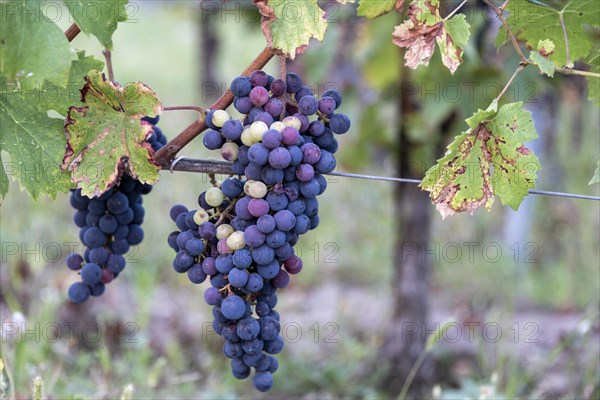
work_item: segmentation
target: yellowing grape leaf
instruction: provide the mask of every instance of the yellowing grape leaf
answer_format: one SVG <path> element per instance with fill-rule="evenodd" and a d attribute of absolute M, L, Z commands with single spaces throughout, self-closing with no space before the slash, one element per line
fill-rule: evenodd
<path fill-rule="evenodd" d="M 98 71 L 92 71 L 86 78 L 86 83 L 82 90 L 83 107 L 70 107 L 65 124 L 67 139 L 67 147 L 62 165 L 63 169 L 71 171 L 72 179 L 82 191 L 83 195 L 98 196 L 114 185 L 125 170 L 130 175 L 144 183 L 154 183 L 158 178 L 158 168 L 152 160 L 153 150 L 145 141 L 151 129 L 150 124 L 141 124 L 140 119 L 147 115 L 154 116 L 161 112 L 161 104 L 155 93 L 150 88 L 139 82 L 131 83 L 123 87 L 108 81 Z"/>
<path fill-rule="evenodd" d="M 413 0 L 408 7 L 407 15 L 408 19 L 400 25 L 395 27 L 393 34 L 393 41 L 397 46 L 407 49 L 405 54 L 406 66 L 415 70 L 419 65 L 428 65 L 433 54 L 436 42 L 441 52 L 442 62 L 453 74 L 462 62 L 463 47 L 467 44 L 470 33 L 469 26 L 463 14 L 458 14 L 445 21 L 441 18 L 439 12 L 439 0 Z"/>
<path fill-rule="evenodd" d="M 357 11 L 357 16 L 363 16 L 369 18 L 375 18 L 379 16 L 387 13 L 395 8 L 401 10 L 404 2 L 404 0 L 360 0 Z"/>
<path fill-rule="evenodd" d="M 534 187 L 537 173 L 541 168 L 536 156 L 523 143 L 538 138 L 529 112 L 523 109 L 523 102 L 504 105 L 496 112 L 496 102 L 486 110 L 480 110 L 467 120 L 470 129 L 462 133 L 449 145 L 445 156 L 439 160 L 436 165 L 428 170 L 420 186 L 424 190 L 429 191 L 432 201 L 443 218 L 459 212 L 473 212 L 482 206 L 491 210 L 496 194 L 504 204 L 516 210 L 530 189 Z"/>
<path fill-rule="evenodd" d="M 74 20 L 80 28 L 82 32 L 88 35 L 93 34 L 105 48 L 112 50 L 112 35 L 117 28 L 118 22 L 122 22 L 127 20 L 127 14 L 125 6 L 129 0 L 67 0 L 65 4 Z"/>
<path fill-rule="evenodd" d="M 62 120 L 48 117 L 47 112 L 36 107 L 27 94 L 8 84 L 4 78 L 0 76 L 0 149 L 10 155 L 10 161 L 3 165 L 4 174 L 19 182 L 20 188 L 26 190 L 35 199 L 41 194 L 48 194 L 53 197 L 58 193 L 67 191 L 70 186 L 69 175 L 63 173 L 60 168 L 65 147 L 65 139 Z M 4 196 L 9 187 L 6 176 L 0 178 L 4 182 L 0 186 L 0 196 Z"/>
<path fill-rule="evenodd" d="M 517 39 L 524 42 L 531 48 L 535 48 L 540 40 L 551 40 L 555 46 L 555 52 L 548 57 L 558 68 L 567 65 L 567 47 L 561 22 L 561 15 L 567 32 L 568 44 L 572 63 L 588 55 L 594 42 L 585 27 L 600 25 L 600 0 L 564 0 L 537 2 L 526 0 L 511 0 L 506 9 L 509 14 L 507 20 L 510 29 Z M 500 47 L 509 40 L 506 31 L 502 26 L 496 40 L 496 45 Z"/>
<path fill-rule="evenodd" d="M 327 27 L 327 23 L 324 17 L 325 12 L 319 7 L 317 0 L 253 0 L 262 16 L 261 27 L 267 41 L 268 46 L 276 52 L 292 59 L 298 54 L 303 53 L 308 46 L 312 37 L 322 42 Z"/>

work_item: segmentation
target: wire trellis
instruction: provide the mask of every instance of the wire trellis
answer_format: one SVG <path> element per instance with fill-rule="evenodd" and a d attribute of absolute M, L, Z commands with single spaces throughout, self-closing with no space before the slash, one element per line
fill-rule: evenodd
<path fill-rule="evenodd" d="M 180 171 L 201 173 L 234 175 L 234 173 L 231 167 L 231 163 L 226 161 L 193 159 L 184 156 L 180 156 L 173 160 L 169 168 L 162 168 L 172 171 Z M 374 175 L 359 174 L 342 172 L 331 172 L 326 175 L 368 180 L 396 182 L 414 184 L 420 184 L 422 181 L 418 179 L 414 179 L 393 177 Z M 539 195 L 596 201 L 600 201 L 600 196 L 562 192 L 530 189 L 528 194 Z"/>

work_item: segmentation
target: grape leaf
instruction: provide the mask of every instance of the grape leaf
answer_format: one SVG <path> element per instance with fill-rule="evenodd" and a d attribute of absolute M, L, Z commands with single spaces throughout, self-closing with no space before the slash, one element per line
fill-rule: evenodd
<path fill-rule="evenodd" d="M 127 20 L 127 13 L 125 7 L 129 0 L 69 0 L 64 2 L 71 15 L 83 33 L 94 35 L 102 45 L 107 49 L 112 50 L 113 45 L 112 40 L 112 36 L 117 28 L 118 23 Z"/>
<path fill-rule="evenodd" d="M 6 195 L 8 191 L 9 185 L 8 178 L 5 171 L 4 166 L 4 164 L 0 158 L 0 204 L 2 204 L 2 202 Z"/>
<path fill-rule="evenodd" d="M 487 110 L 480 110 L 466 121 L 470 129 L 462 133 L 450 144 L 444 157 L 438 160 L 437 164 L 428 170 L 420 186 L 422 189 L 430 192 L 430 197 L 443 218 L 464 211 L 472 213 L 482 206 L 490 210 L 497 194 L 503 203 L 516 210 L 530 189 L 534 187 L 537 172 L 541 169 L 539 161 L 532 151 L 526 148 L 522 143 L 538 138 L 529 112 L 523 109 L 523 102 L 506 104 L 496 111 L 497 104 L 493 103 Z"/>
<path fill-rule="evenodd" d="M 517 39 L 525 42 L 530 48 L 534 48 L 540 40 L 550 39 L 555 45 L 555 52 L 548 57 L 558 68 L 567 65 L 567 58 L 566 43 L 560 17 L 563 16 L 567 33 L 571 62 L 574 62 L 588 55 L 594 43 L 584 26 L 600 26 L 600 0 L 563 0 L 555 2 L 558 7 L 532 2 L 528 0 L 511 0 L 506 9 L 509 13 L 507 21 L 511 31 Z M 506 43 L 508 39 L 505 28 L 501 28 L 496 39 L 496 44 L 498 48 Z"/>
<path fill-rule="evenodd" d="M 2 18 L 0 26 L 0 74 L 10 81 L 18 80 L 22 84 L 29 82 L 40 85 L 46 80 L 58 82 L 62 82 L 67 79 L 71 61 L 75 56 L 62 30 L 55 24 L 41 14 L 45 1 L 39 0 L 18 0 L 0 3 L 0 14 Z"/>
<path fill-rule="evenodd" d="M 592 184 L 600 183 L 600 161 L 598 161 L 597 167 L 595 171 L 594 175 L 591 180 L 590 179 L 589 185 L 594 185 Z"/>
<path fill-rule="evenodd" d="M 408 19 L 400 25 L 395 27 L 393 34 L 393 41 L 397 46 L 407 49 L 405 54 L 406 66 L 415 70 L 419 65 L 428 65 L 433 53 L 436 42 L 441 52 L 443 63 L 453 74 L 462 62 L 463 47 L 467 44 L 469 36 L 469 26 L 463 14 L 458 14 L 446 21 L 441 18 L 439 12 L 439 0 L 413 0 L 409 6 L 407 13 Z"/>
<path fill-rule="evenodd" d="M 541 72 L 549 76 L 553 78 L 555 70 L 555 66 L 553 62 L 548 58 L 542 55 L 537 51 L 531 51 L 530 56 L 530 60 L 536 65 L 537 65 Z"/>
<path fill-rule="evenodd" d="M 19 181 L 20 187 L 26 190 L 35 199 L 41 194 L 48 194 L 53 197 L 58 193 L 66 191 L 70 188 L 69 176 L 61 171 L 60 167 L 66 143 L 63 131 L 63 120 L 48 117 L 47 112 L 36 108 L 22 91 L 9 89 L 5 78 L 0 78 L 0 139 L 0 149 L 10 154 L 11 162 L 4 166 L 13 180 Z M 0 192 L 4 194 L 5 186 Z"/>
<path fill-rule="evenodd" d="M 292 59 L 305 51 L 312 37 L 322 42 L 328 24 L 324 18 L 325 12 L 320 8 L 316 0 L 253 0 L 262 16 L 261 27 L 267 41 L 268 46 L 275 51 Z"/>
<path fill-rule="evenodd" d="M 593 101 L 596 105 L 600 106 L 600 79 L 595 77 L 586 77 L 588 84 L 588 100 Z M 600 74 L 600 44 L 596 43 L 588 56 L 585 61 L 590 67 L 590 71 L 595 73 Z"/>
<path fill-rule="evenodd" d="M 357 16 L 363 16 L 369 18 L 375 18 L 379 16 L 387 13 L 395 8 L 401 10 L 404 2 L 404 0 L 360 0 L 357 11 Z"/>
<path fill-rule="evenodd" d="M 69 76 L 67 81 L 63 83 L 58 83 L 46 81 L 41 89 L 38 104 L 40 109 L 57 111 L 61 115 L 66 116 L 69 107 L 73 105 L 82 105 L 81 101 L 80 90 L 85 82 L 84 77 L 92 70 L 102 70 L 104 66 L 104 62 L 94 58 L 93 56 L 86 56 L 84 50 L 77 53 L 78 59 L 71 62 L 71 67 L 69 71 Z"/>
<path fill-rule="evenodd" d="M 150 124 L 140 123 L 142 117 L 148 115 L 154 116 L 161 112 L 161 104 L 156 95 L 150 88 L 139 82 L 131 83 L 123 87 L 108 81 L 98 71 L 92 71 L 86 78 L 86 82 L 81 92 L 84 107 L 70 107 L 65 124 L 67 139 L 67 146 L 62 166 L 64 170 L 69 169 L 73 180 L 86 196 L 100 195 L 115 184 L 124 172 L 145 183 L 154 183 L 158 178 L 158 167 L 152 162 L 153 149 L 145 141 L 151 129 Z"/>

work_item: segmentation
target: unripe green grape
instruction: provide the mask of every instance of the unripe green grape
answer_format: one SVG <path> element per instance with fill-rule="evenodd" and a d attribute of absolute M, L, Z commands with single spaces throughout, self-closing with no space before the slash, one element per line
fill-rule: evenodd
<path fill-rule="evenodd" d="M 278 131 L 281 132 L 287 125 L 280 121 L 276 121 L 271 124 L 270 129 L 273 129 Z"/>
<path fill-rule="evenodd" d="M 249 196 L 255 198 L 262 198 L 266 196 L 268 189 L 266 185 L 262 182 L 249 180 L 244 185 L 244 192 Z"/>
<path fill-rule="evenodd" d="M 227 239 L 227 246 L 233 250 L 237 250 L 242 249 L 244 246 L 245 248 L 244 232 L 240 231 L 234 231 Z"/>
<path fill-rule="evenodd" d="M 227 112 L 223 110 L 217 110 L 213 113 L 212 117 L 212 121 L 214 125 L 218 127 L 222 127 L 224 123 L 230 119 L 232 119 L 231 118 Z"/>
<path fill-rule="evenodd" d="M 224 198 L 224 196 L 221 190 L 217 187 L 210 187 L 206 192 L 205 196 L 205 200 L 210 206 L 214 207 L 218 207 L 223 202 Z"/>
<path fill-rule="evenodd" d="M 201 224 L 209 221 L 209 215 L 206 210 L 202 209 L 199 209 L 194 215 L 193 219 L 194 221 L 197 225 L 201 225 Z"/>
<path fill-rule="evenodd" d="M 243 144 L 249 147 L 255 144 L 253 137 L 250 130 L 250 127 L 246 127 L 242 133 L 241 136 L 241 140 Z"/>
<path fill-rule="evenodd" d="M 282 121 L 286 126 L 290 126 L 294 127 L 299 130 L 300 130 L 301 126 L 301 121 L 297 118 L 293 116 L 288 116 Z"/>
<path fill-rule="evenodd" d="M 234 231 L 233 227 L 231 225 L 227 224 L 222 224 L 217 227 L 216 236 L 219 240 L 228 238 Z"/>
<path fill-rule="evenodd" d="M 268 127 L 264 122 L 260 121 L 255 121 L 250 127 L 250 132 L 253 139 L 254 143 L 259 143 L 262 138 L 264 132 L 268 130 Z"/>
<path fill-rule="evenodd" d="M 238 156 L 238 150 L 239 148 L 237 144 L 233 142 L 225 142 L 221 148 L 221 154 L 224 159 L 228 161 L 233 161 L 237 160 Z"/>

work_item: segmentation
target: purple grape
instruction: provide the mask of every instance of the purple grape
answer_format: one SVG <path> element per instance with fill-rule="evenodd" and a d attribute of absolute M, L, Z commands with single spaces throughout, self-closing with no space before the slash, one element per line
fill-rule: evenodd
<path fill-rule="evenodd" d="M 345 134 L 350 129 L 351 123 L 348 117 L 344 114 L 335 114 L 330 117 L 329 124 L 330 129 L 335 133 L 340 134 Z"/>
<path fill-rule="evenodd" d="M 286 84 L 283 80 L 279 79 L 275 79 L 270 85 L 270 89 L 273 95 L 273 96 L 277 97 L 281 96 L 286 93 Z"/>
<path fill-rule="evenodd" d="M 295 222 L 296 217 L 293 213 L 287 210 L 282 210 L 275 213 L 274 218 L 276 223 L 277 229 L 285 232 L 293 229 Z"/>
<path fill-rule="evenodd" d="M 249 208 L 250 198 L 248 197 L 243 197 L 236 202 L 235 209 L 236 215 L 240 218 L 248 220 L 253 218 L 253 215 L 250 213 Z"/>
<path fill-rule="evenodd" d="M 300 192 L 303 196 L 307 198 L 311 198 L 317 196 L 320 192 L 321 187 L 320 186 L 318 181 L 314 178 L 309 181 L 300 183 Z"/>
<path fill-rule="evenodd" d="M 291 161 L 291 155 L 287 148 L 279 147 L 274 149 L 269 153 L 268 158 L 269 163 L 273 168 L 282 169 L 290 165 Z"/>
<path fill-rule="evenodd" d="M 273 192 L 269 192 L 265 198 L 269 204 L 271 210 L 274 211 L 278 211 L 282 210 L 286 208 L 288 204 L 288 199 L 285 194 L 278 194 Z"/>
<path fill-rule="evenodd" d="M 318 145 L 311 143 L 307 143 L 301 147 L 303 154 L 303 163 L 313 164 L 317 163 L 320 159 L 321 155 L 321 151 Z"/>
<path fill-rule="evenodd" d="M 273 248 L 275 249 L 281 246 L 285 243 L 286 236 L 285 233 L 279 230 L 275 229 L 274 231 L 266 235 L 265 242 L 268 246 Z"/>
<path fill-rule="evenodd" d="M 255 106 L 261 106 L 267 103 L 267 102 L 269 98 L 269 94 L 267 90 L 262 86 L 255 86 L 251 91 L 249 96 L 252 102 Z"/>
<path fill-rule="evenodd" d="M 233 262 L 236 267 L 242 269 L 248 268 L 251 266 L 253 259 L 250 251 L 247 247 L 242 249 L 236 250 L 233 254 Z"/>
<path fill-rule="evenodd" d="M 250 97 L 246 96 L 245 97 L 241 97 L 237 98 L 234 102 L 234 108 L 239 112 L 242 114 L 248 114 L 250 111 L 254 106 L 254 105 L 251 100 Z M 207 113 L 207 117 L 208 119 L 208 115 Z"/>
<path fill-rule="evenodd" d="M 233 287 L 240 288 L 244 287 L 248 281 L 249 273 L 244 269 L 233 268 L 229 273 L 228 278 L 229 282 Z"/>
<path fill-rule="evenodd" d="M 269 204 L 266 200 L 262 199 L 251 199 L 248 204 L 248 210 L 251 215 L 255 217 L 260 217 L 268 213 L 270 208 Z"/>
<path fill-rule="evenodd" d="M 300 235 L 306 233 L 310 228 L 311 223 L 309 218 L 304 214 L 299 214 L 301 215 L 296 216 L 296 223 L 293 229 L 293 232 Z"/>
<path fill-rule="evenodd" d="M 222 131 L 223 136 L 227 139 L 233 141 L 240 139 L 243 129 L 241 122 L 235 119 L 230 119 L 223 124 Z"/>
<path fill-rule="evenodd" d="M 281 132 L 281 138 L 282 136 L 281 142 L 285 145 L 289 146 L 294 145 L 296 144 L 300 136 L 299 132 L 296 128 L 292 127 L 285 127 Z"/>
<path fill-rule="evenodd" d="M 307 116 L 304 115 L 300 113 L 295 113 L 293 116 L 297 118 L 301 123 L 300 129 L 299 130 L 300 132 L 304 132 L 308 129 L 310 122 L 310 121 Z"/>
<path fill-rule="evenodd" d="M 223 314 L 227 319 L 232 320 L 236 320 L 240 318 L 244 315 L 246 304 L 244 300 L 240 297 L 236 295 L 231 295 L 224 299 L 221 303 L 221 310 Z M 239 331 L 239 324 L 238 329 Z"/>
<path fill-rule="evenodd" d="M 283 104 L 280 99 L 274 98 L 270 98 L 264 106 L 264 110 L 272 116 L 273 118 L 278 119 L 281 114 L 283 110 Z"/>
<path fill-rule="evenodd" d="M 259 113 L 254 117 L 253 122 L 255 122 L 259 121 L 263 122 L 268 126 L 270 126 L 274 121 L 273 116 L 269 113 L 264 111 Z"/>
<path fill-rule="evenodd" d="M 300 181 L 305 182 L 310 181 L 314 176 L 314 168 L 309 164 L 300 164 L 300 165 L 296 167 L 296 176 Z"/>
<path fill-rule="evenodd" d="M 308 86 L 301 86 L 300 90 L 299 90 L 294 94 L 295 98 L 298 102 L 304 98 L 305 97 L 314 97 L 314 94 L 312 89 Z"/>
<path fill-rule="evenodd" d="M 269 81 L 268 75 L 263 71 L 261 70 L 256 70 L 250 75 L 249 79 L 253 87 L 265 87 L 268 85 Z"/>
<path fill-rule="evenodd" d="M 327 90 L 323 95 L 323 97 L 329 97 L 333 98 L 336 104 L 336 109 L 340 107 L 342 104 L 342 97 L 338 91 L 334 90 Z"/>
<path fill-rule="evenodd" d="M 325 174 L 332 172 L 336 167 L 336 162 L 335 158 L 331 152 L 325 150 L 321 150 L 321 156 L 318 162 L 314 166 L 314 167 L 318 173 Z"/>
<path fill-rule="evenodd" d="M 82 267 L 84 261 L 82 256 L 76 253 L 72 253 L 67 256 L 66 263 L 69 269 L 74 270 L 80 270 Z"/>
<path fill-rule="evenodd" d="M 254 163 L 250 163 L 246 167 L 244 171 L 244 175 L 245 175 L 247 179 L 253 180 L 257 180 L 257 181 L 261 180 L 263 167 Z"/>
<path fill-rule="evenodd" d="M 218 149 L 222 146 L 223 142 L 223 138 L 220 132 L 216 130 L 211 129 L 204 133 L 203 138 L 203 143 L 206 148 L 210 150 L 214 150 Z"/>
<path fill-rule="evenodd" d="M 244 240 L 250 248 L 255 248 L 261 246 L 265 241 L 265 234 L 261 233 L 257 228 L 256 225 L 250 225 L 244 232 Z"/>
<path fill-rule="evenodd" d="M 267 185 L 273 185 L 283 180 L 284 178 L 284 174 L 283 170 L 274 168 L 268 165 L 263 167 L 262 171 L 261 176 L 262 181 Z"/>
<path fill-rule="evenodd" d="M 280 146 L 282 142 L 282 133 L 274 129 L 269 129 L 263 134 L 262 139 L 262 143 L 267 149 L 272 150 Z M 266 124 L 269 125 L 271 124 Z"/>
<path fill-rule="evenodd" d="M 317 99 L 313 96 L 303 96 L 298 103 L 299 110 L 301 114 L 308 115 L 306 116 L 315 114 L 318 109 L 319 103 Z"/>
<path fill-rule="evenodd" d="M 286 87 L 287 93 L 295 93 L 301 89 L 302 85 L 302 81 L 300 77 L 296 74 L 294 73 L 288 73 L 286 76 Z"/>
<path fill-rule="evenodd" d="M 252 293 L 256 293 L 262 289 L 264 285 L 264 281 L 262 277 L 257 273 L 254 272 L 249 274 L 249 278 L 247 284 L 245 285 L 245 289 Z"/>
<path fill-rule="evenodd" d="M 214 275 L 218 273 L 217 269 L 216 268 L 216 263 L 215 259 L 211 257 L 206 257 L 202 262 L 202 268 L 204 272 L 208 275 Z"/>
<path fill-rule="evenodd" d="M 190 268 L 187 273 L 190 281 L 195 284 L 199 284 L 205 281 L 207 276 L 205 272 L 202 269 L 201 265 L 197 264 L 193 264 Z"/>
<path fill-rule="evenodd" d="M 309 125 L 308 133 L 312 136 L 317 137 L 323 134 L 325 130 L 325 126 L 322 122 L 318 121 L 312 121 Z"/>
<path fill-rule="evenodd" d="M 212 305 L 218 305 L 222 298 L 221 294 L 216 287 L 209 287 L 204 293 L 204 298 L 207 304 Z"/>
<path fill-rule="evenodd" d="M 230 86 L 231 91 L 233 92 L 235 96 L 240 97 L 246 96 L 251 92 L 252 86 L 249 78 L 244 76 L 240 76 L 235 78 L 232 82 Z"/>
<path fill-rule="evenodd" d="M 260 143 L 256 143 L 251 146 L 248 151 L 248 157 L 251 162 L 258 165 L 262 166 L 268 163 L 269 155 L 269 149 L 264 145 Z"/>
<path fill-rule="evenodd" d="M 318 108 L 321 113 L 328 115 L 332 114 L 335 110 L 336 108 L 336 104 L 334 99 L 330 97 L 327 96 L 323 97 L 319 100 L 319 106 Z"/>
<path fill-rule="evenodd" d="M 267 234 L 271 232 L 275 229 L 276 225 L 274 218 L 274 217 L 268 214 L 265 214 L 258 218 L 256 225 L 258 230 L 263 233 Z"/>

